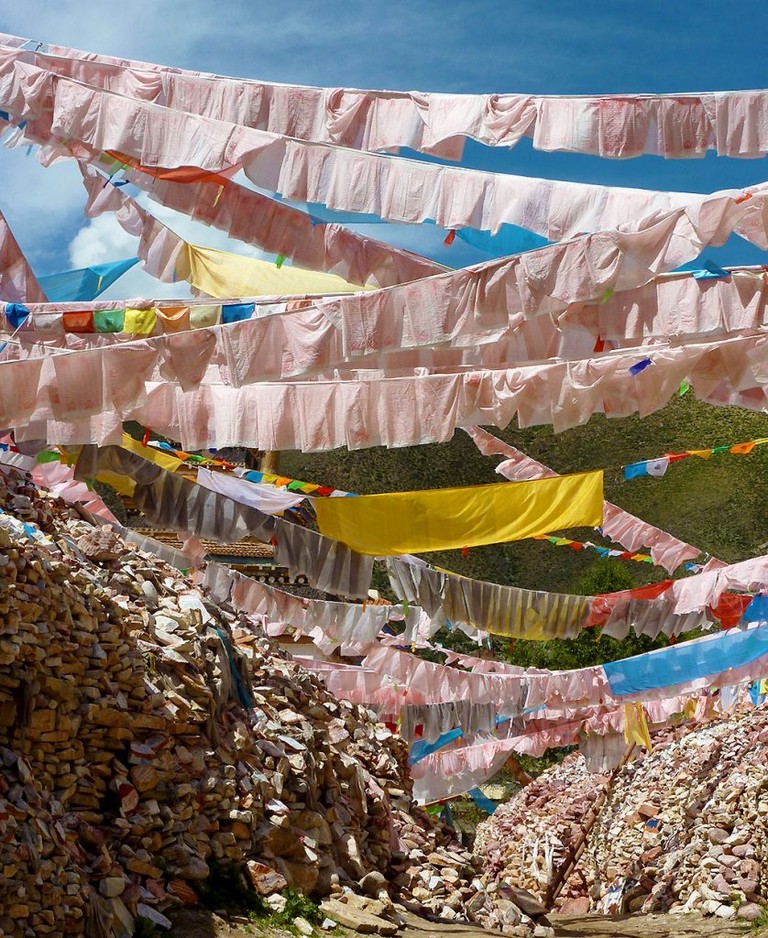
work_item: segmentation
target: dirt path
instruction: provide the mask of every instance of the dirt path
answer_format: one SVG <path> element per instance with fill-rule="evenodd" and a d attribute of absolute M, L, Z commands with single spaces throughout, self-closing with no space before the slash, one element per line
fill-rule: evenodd
<path fill-rule="evenodd" d="M 749 925 L 730 923 L 718 918 L 705 918 L 699 915 L 644 915 L 637 914 L 609 917 L 594 915 L 578 916 L 549 916 L 558 938 L 632 938 L 742 938 L 749 930 Z"/>
<path fill-rule="evenodd" d="M 636 915 L 609 917 L 595 915 L 581 916 L 549 916 L 558 938 L 743 938 L 750 933 L 747 925 L 726 922 L 716 918 L 705 918 L 698 915 Z M 236 916 L 224 919 L 210 912 L 194 910 L 183 910 L 176 915 L 170 938 L 296 938 L 289 931 L 269 927 L 258 921 Z M 473 926 L 429 921 L 411 913 L 402 913 L 407 926 L 399 932 L 398 938 L 484 938 L 490 935 L 501 935 Z M 358 938 L 354 933 L 348 932 L 345 938 Z"/>
<path fill-rule="evenodd" d="M 174 926 L 168 938 L 258 938 L 296 938 L 295 934 L 283 929 L 276 929 L 256 919 L 252 921 L 242 916 L 231 916 L 226 919 L 205 910 L 184 909 L 174 914 Z M 435 938 L 439 936 L 452 936 L 456 938 L 486 938 L 490 935 L 501 935 L 471 925 L 467 925 L 432 922 L 408 912 L 402 912 L 406 925 L 398 934 L 397 938 Z M 357 934 L 343 929 L 334 930 L 334 938 L 358 938 Z"/>

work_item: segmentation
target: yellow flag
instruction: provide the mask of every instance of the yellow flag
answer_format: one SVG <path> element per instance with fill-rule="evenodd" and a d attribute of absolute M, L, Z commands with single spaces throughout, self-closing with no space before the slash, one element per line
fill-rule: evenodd
<path fill-rule="evenodd" d="M 157 312 L 155 308 L 144 309 L 126 308 L 123 328 L 123 332 L 138 335 L 149 335 L 153 332 L 157 318 Z"/>
<path fill-rule="evenodd" d="M 108 484 L 120 494 L 125 496 L 130 497 L 134 494 L 136 483 L 131 479 L 108 470 L 99 469 L 95 477 L 97 481 Z M 60 461 L 64 464 L 69 466 L 74 465 L 81 451 L 82 447 L 77 447 L 73 449 L 62 447 L 62 451 L 60 455 Z"/>
<path fill-rule="evenodd" d="M 596 471 L 523 482 L 510 482 L 468 487 L 314 500 L 320 533 L 348 545 L 360 553 L 384 556 L 468 547 L 519 540 L 554 531 L 577 527 L 598 527 L 603 521 L 603 472 Z"/>
<path fill-rule="evenodd" d="M 96 479 L 101 482 L 108 484 L 120 494 L 129 497 L 133 496 L 136 486 L 136 484 L 134 480 L 108 470 L 99 470 L 96 475 Z"/>
<path fill-rule="evenodd" d="M 197 290 L 212 297 L 221 298 L 272 295 L 289 295 L 349 293 L 373 289 L 352 284 L 337 275 L 307 270 L 291 266 L 276 267 L 275 263 L 190 244 L 186 244 L 186 249 L 181 251 L 176 263 L 176 278 L 189 281 Z"/>
<path fill-rule="evenodd" d="M 184 464 L 182 460 L 178 459 L 174 456 L 153 447 L 149 447 L 145 446 L 124 432 L 121 444 L 123 448 L 158 466 L 163 469 L 171 472 L 175 472 Z"/>
<path fill-rule="evenodd" d="M 189 321 L 190 327 L 194 329 L 213 326 L 220 324 L 222 312 L 221 304 L 213 305 L 198 305 L 190 306 L 189 313 Z"/>
<path fill-rule="evenodd" d="M 646 719 L 641 702 L 635 702 L 624 704 L 625 716 L 625 721 L 624 736 L 625 740 L 628 744 L 633 742 L 644 747 L 650 752 L 653 748 Z"/>

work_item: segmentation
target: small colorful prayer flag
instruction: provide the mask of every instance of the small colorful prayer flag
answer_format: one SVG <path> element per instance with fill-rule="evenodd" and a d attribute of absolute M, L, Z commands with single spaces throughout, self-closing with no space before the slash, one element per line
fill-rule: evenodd
<path fill-rule="evenodd" d="M 631 366 L 628 370 L 633 375 L 637 375 L 650 365 L 652 364 L 652 359 L 646 358 L 635 364 Z"/>

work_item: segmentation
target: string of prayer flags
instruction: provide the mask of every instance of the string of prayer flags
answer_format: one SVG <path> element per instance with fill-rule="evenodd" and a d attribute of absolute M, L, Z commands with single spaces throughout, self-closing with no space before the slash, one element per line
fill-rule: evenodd
<path fill-rule="evenodd" d="M 608 679 L 610 691 L 614 696 L 644 694 L 665 687 L 677 687 L 682 684 L 728 672 L 733 676 L 736 671 L 750 665 L 758 666 L 768 658 L 768 627 L 758 625 L 740 629 L 732 629 L 617 661 L 606 662 L 601 666 Z"/>
<path fill-rule="evenodd" d="M 28 331 L 56 331 L 56 322 L 60 323 L 59 332 L 75 334 L 108 334 L 157 335 L 242 321 L 254 317 L 256 306 L 255 302 L 245 303 L 201 304 L 191 301 L 189 305 L 156 305 L 142 310 L 118 308 L 90 310 L 38 311 L 32 312 L 20 304 L 3 304 L 6 323 L 11 330 L 18 329 L 24 322 Z M 103 282 L 100 289 L 105 290 L 110 283 Z M 90 273 L 97 268 L 89 268 Z"/>
<path fill-rule="evenodd" d="M 666 472 L 670 462 L 668 458 L 664 457 L 658 459 L 650 460 L 628 465 L 624 467 L 624 478 L 627 480 L 646 475 L 657 477 L 662 477 Z"/>
<path fill-rule="evenodd" d="M 711 456 L 726 453 L 738 455 L 748 455 L 758 446 L 768 443 L 768 437 L 753 440 L 698 450 L 689 450 L 679 453 L 666 454 L 662 457 L 630 464 L 623 466 L 624 479 L 629 480 L 643 476 L 649 476 L 660 477 L 664 476 L 670 464 L 694 456 L 707 461 Z"/>
<path fill-rule="evenodd" d="M 354 494 L 328 486 L 310 483 L 277 474 L 267 473 L 256 470 L 246 470 L 232 463 L 212 455 L 206 456 L 201 456 L 177 450 L 165 441 L 149 441 L 149 446 L 162 450 L 188 465 L 201 466 L 222 471 L 232 472 L 252 483 L 272 486 L 276 488 L 284 488 L 292 492 L 319 497 L 353 497 Z"/>
<path fill-rule="evenodd" d="M 299 492 L 316 497 L 354 497 L 354 493 L 351 493 L 331 487 L 305 482 L 291 478 L 253 470 L 249 470 L 241 474 L 243 478 L 255 483 L 272 485 L 278 488 L 285 488 L 293 492 Z"/>
<path fill-rule="evenodd" d="M 224 470 L 231 470 L 235 468 L 234 464 L 227 462 L 227 461 L 210 456 L 205 457 L 189 453 L 176 449 L 166 442 L 162 441 L 150 440 L 147 445 L 156 449 L 162 450 L 184 463 L 196 466 L 202 465 L 217 468 Z"/>
<path fill-rule="evenodd" d="M 575 551 L 590 549 L 595 551 L 602 557 L 628 560 L 655 565 L 652 555 L 620 550 L 606 547 L 589 542 L 577 541 L 568 538 L 550 535 L 539 535 L 533 539 L 546 541 L 556 546 L 566 546 Z"/>

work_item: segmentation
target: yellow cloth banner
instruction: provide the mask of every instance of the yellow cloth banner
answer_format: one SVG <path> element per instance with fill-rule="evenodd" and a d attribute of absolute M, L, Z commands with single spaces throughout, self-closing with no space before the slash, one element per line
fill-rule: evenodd
<path fill-rule="evenodd" d="M 562 529 L 600 526 L 603 518 L 603 472 L 596 471 L 523 482 L 509 482 L 478 486 L 315 500 L 314 505 L 321 534 L 346 544 L 360 553 L 382 556 L 469 547 L 524 539 Z"/>
<path fill-rule="evenodd" d="M 135 491 L 136 485 L 135 481 L 129 478 L 107 470 L 98 470 L 95 480 L 108 484 L 120 494 L 128 497 L 132 497 Z"/>
<path fill-rule="evenodd" d="M 634 743 L 643 747 L 650 752 L 653 748 L 645 715 L 641 702 L 635 702 L 624 704 L 625 718 L 624 739 L 627 744 Z"/>
<path fill-rule="evenodd" d="M 145 446 L 125 432 L 122 436 L 121 447 L 169 472 L 174 472 L 184 465 L 183 461 L 161 450 Z M 100 469 L 96 475 L 96 479 L 109 485 L 122 495 L 131 497 L 135 490 L 136 484 L 134 480 L 116 473 L 109 470 Z M 68 458 L 73 452 L 76 458 L 80 451 L 79 447 L 75 450 L 63 449 L 61 461 L 69 465 Z"/>
<path fill-rule="evenodd" d="M 107 470 L 100 469 L 95 476 L 95 480 L 108 484 L 117 492 L 121 495 L 128 497 L 132 497 L 135 491 L 136 483 L 132 479 Z M 70 466 L 74 464 L 81 451 L 82 447 L 60 447 L 61 451 L 60 456 L 60 461 L 65 465 Z"/>
<path fill-rule="evenodd" d="M 123 448 L 169 472 L 176 472 L 180 467 L 184 465 L 183 461 L 161 450 L 151 447 L 145 446 L 124 432 L 121 444 Z"/>
<path fill-rule="evenodd" d="M 375 289 L 351 284 L 339 276 L 291 266 L 277 267 L 274 263 L 190 244 L 186 244 L 186 249 L 181 251 L 176 262 L 176 278 L 189 281 L 196 290 L 215 298 L 222 298 L 270 295 L 349 293 Z"/>

